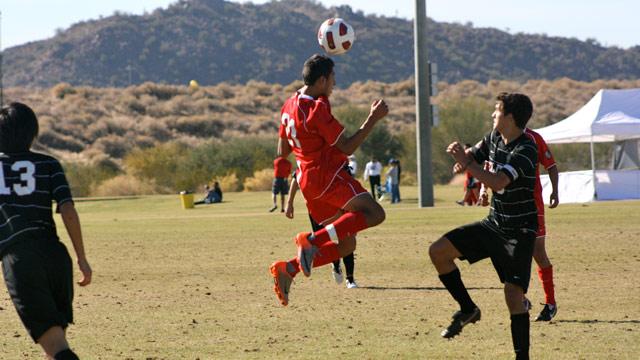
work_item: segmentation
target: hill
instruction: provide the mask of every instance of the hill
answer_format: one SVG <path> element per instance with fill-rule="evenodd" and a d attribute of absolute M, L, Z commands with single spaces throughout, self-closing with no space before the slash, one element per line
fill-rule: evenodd
<path fill-rule="evenodd" d="M 284 99 L 300 86 L 302 82 L 295 82 L 285 86 L 254 81 L 243 85 L 223 83 L 213 86 L 203 86 L 195 90 L 182 86 L 148 83 L 123 89 L 111 88 L 74 87 L 68 84 L 61 84 L 49 89 L 9 88 L 6 92 L 6 101 L 21 101 L 31 105 L 39 116 L 40 132 L 37 145 L 42 149 L 51 152 L 69 161 L 88 160 L 100 158 L 120 159 L 134 148 L 144 148 L 171 141 L 194 145 L 200 144 L 212 139 L 226 139 L 251 135 L 276 136 L 278 114 Z M 640 87 L 640 81 L 627 81 L 601 80 L 589 83 L 560 79 L 555 81 L 531 80 L 524 83 L 501 80 L 494 80 L 484 83 L 468 80 L 453 84 L 439 83 L 439 94 L 433 98 L 433 103 L 454 108 L 460 99 L 475 98 L 490 108 L 494 97 L 500 91 L 518 91 L 531 95 L 536 111 L 530 127 L 537 128 L 562 119 L 577 110 L 601 88 L 627 88 Z M 367 109 L 372 99 L 384 97 L 389 104 L 391 111 L 386 121 L 392 132 L 400 133 L 414 126 L 415 116 L 414 82 L 410 79 L 396 83 L 358 82 L 346 88 L 337 88 L 332 96 L 332 104 L 336 111 L 350 106 Z"/>
<path fill-rule="evenodd" d="M 391 17 L 366 15 L 347 6 L 327 8 L 311 0 L 292 0 L 272 1 L 262 5 L 232 3 L 221 0 L 181 0 L 166 8 L 139 16 L 117 13 L 112 16 L 78 23 L 49 39 L 5 49 L 5 86 L 49 87 L 63 81 L 77 86 L 120 87 L 147 82 L 183 84 L 194 78 L 205 86 L 223 82 L 244 83 L 250 80 L 287 84 L 299 78 L 301 63 L 311 54 L 319 51 L 315 38 L 317 26 L 326 18 L 338 15 L 348 20 L 356 28 L 357 42 L 350 53 L 337 59 L 340 70 L 339 82 L 347 86 L 358 81 L 398 82 L 407 78 L 414 72 L 413 43 L 413 22 Z M 640 77 L 640 46 L 625 50 L 615 47 L 605 47 L 593 41 L 525 34 L 511 34 L 494 28 L 476 28 L 471 24 L 440 23 L 428 20 L 429 55 L 438 64 L 440 80 L 452 83 L 467 79 L 485 82 L 491 79 L 505 79 L 516 80 L 569 78 L 582 81 L 601 79 L 634 79 Z"/>

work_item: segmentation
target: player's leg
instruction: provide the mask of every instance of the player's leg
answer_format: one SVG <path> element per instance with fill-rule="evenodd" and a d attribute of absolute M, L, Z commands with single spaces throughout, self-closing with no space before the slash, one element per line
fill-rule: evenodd
<path fill-rule="evenodd" d="M 465 325 L 477 322 L 481 317 L 481 312 L 471 298 L 461 278 L 460 272 L 454 262 L 456 258 L 464 257 L 471 263 L 487 257 L 483 244 L 484 239 L 491 236 L 478 222 L 460 227 L 449 232 L 431 245 L 429 249 L 429 255 L 442 283 L 460 307 L 460 310 L 454 313 L 451 324 L 440 334 L 446 338 L 451 338 L 459 334 Z"/>
<path fill-rule="evenodd" d="M 517 360 L 522 360 L 529 359 L 529 350 L 530 326 L 529 313 L 522 300 L 524 296 L 524 291 L 522 287 L 513 283 L 505 282 L 504 286 L 505 300 L 510 313 L 512 341 Z"/>
<path fill-rule="evenodd" d="M 557 314 L 557 309 L 553 277 L 553 267 L 546 252 L 545 245 L 545 237 L 543 236 L 536 239 L 534 250 L 534 259 L 537 265 L 537 269 L 538 277 L 542 285 L 545 297 L 545 304 L 542 310 L 535 320 L 538 321 L 549 321 Z"/>
<path fill-rule="evenodd" d="M 281 212 L 284 212 L 285 210 L 285 196 L 286 196 L 285 192 L 281 192 Z"/>
<path fill-rule="evenodd" d="M 307 205 L 314 218 L 320 219 L 325 228 L 311 234 L 301 233 L 296 236 L 296 243 L 298 247 L 298 257 L 305 276 L 309 276 L 316 253 L 324 257 L 323 263 L 328 260 L 332 262 L 351 253 L 355 250 L 355 235 L 360 231 L 377 225 L 384 221 L 385 215 L 383 208 L 370 196 L 360 183 L 345 172 L 337 175 L 335 180 L 322 198 L 308 201 Z M 326 209 L 332 210 L 337 209 L 341 211 L 329 219 L 325 216 L 317 215 L 322 212 L 326 213 Z"/>
<path fill-rule="evenodd" d="M 510 325 L 514 350 L 516 355 L 516 359 L 529 359 L 529 341 L 530 323 L 528 310 L 522 300 L 527 292 L 530 280 L 532 259 L 536 233 L 529 232 L 511 234 L 502 238 L 502 242 L 494 242 L 490 250 L 493 264 L 504 286 L 505 301 L 509 310 L 511 323 Z"/>
<path fill-rule="evenodd" d="M 77 355 L 71 350 L 65 336 L 65 332 L 61 326 L 55 326 L 50 328 L 41 336 L 37 339 L 37 343 L 42 347 L 48 359 L 63 360 L 72 360 L 79 359 Z"/>
<path fill-rule="evenodd" d="M 343 261 L 345 266 L 345 270 L 347 282 L 347 288 L 357 288 L 358 286 L 355 280 L 354 275 L 355 262 L 354 257 L 354 253 L 351 253 L 343 258 Z"/>
<path fill-rule="evenodd" d="M 278 179 L 276 178 L 274 178 L 272 185 L 272 206 L 269 210 L 269 212 L 272 212 L 276 210 L 277 208 L 277 196 L 279 192 Z"/>
<path fill-rule="evenodd" d="M 537 269 L 538 277 L 542 285 L 545 297 L 545 304 L 542 310 L 535 320 L 538 321 L 549 321 L 557 314 L 557 308 L 555 296 L 555 291 L 553 277 L 553 267 L 550 261 L 545 248 L 546 232 L 544 213 L 539 213 L 538 218 L 538 229 L 536 241 L 535 241 L 533 257 L 537 265 Z"/>

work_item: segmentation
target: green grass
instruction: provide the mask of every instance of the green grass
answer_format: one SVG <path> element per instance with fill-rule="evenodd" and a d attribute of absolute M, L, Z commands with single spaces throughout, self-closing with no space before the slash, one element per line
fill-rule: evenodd
<path fill-rule="evenodd" d="M 290 221 L 279 213 L 269 214 L 270 197 L 268 193 L 225 193 L 225 203 L 181 210 L 178 195 L 78 202 L 90 262 L 94 269 L 94 283 L 86 288 L 76 288 L 75 307 L 76 324 L 69 328 L 69 340 L 81 357 L 89 359 L 225 359 L 229 358 L 450 359 L 512 359 L 509 319 L 500 284 L 489 260 L 470 266 L 459 262 L 464 281 L 483 312 L 483 320 L 466 328 L 460 337 L 448 342 L 438 336 L 456 306 L 439 281 L 427 254 L 428 245 L 449 229 L 485 217 L 487 208 L 461 208 L 452 202 L 462 195 L 460 187 L 435 187 L 436 207 L 418 210 L 415 188 L 403 188 L 404 201 L 396 206 L 385 203 L 388 218 L 382 226 L 360 233 L 356 258 L 356 278 L 362 288 L 350 291 L 334 283 L 328 267 L 314 269 L 311 278 L 298 277 L 292 287 L 289 307 L 281 307 L 276 300 L 267 268 L 272 261 L 294 256 L 293 234 L 310 229 L 303 202 L 296 203 L 297 217 Z M 546 247 L 554 265 L 559 314 L 551 324 L 531 323 L 532 359 L 636 359 L 640 346 L 640 201 L 620 201 L 564 206 L 547 211 L 548 238 Z M 0 337 L 0 359 L 40 358 L 40 350 L 27 336 L 4 289 L 0 293 L 0 320 L 5 334 Z M 542 297 L 541 287 L 534 273 L 529 293 L 537 314 Z"/>

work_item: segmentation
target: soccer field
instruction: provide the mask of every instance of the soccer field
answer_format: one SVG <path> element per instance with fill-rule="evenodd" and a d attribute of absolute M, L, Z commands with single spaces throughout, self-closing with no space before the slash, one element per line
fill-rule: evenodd
<path fill-rule="evenodd" d="M 223 204 L 199 206 L 191 210 L 181 210 L 178 195 L 78 202 L 89 260 L 94 270 L 94 282 L 88 288 L 75 288 L 75 324 L 68 329 L 70 343 L 82 359 L 227 359 L 231 358 L 404 359 L 509 359 L 513 357 L 508 315 L 502 287 L 488 259 L 469 267 L 466 263 L 458 263 L 471 295 L 482 310 L 482 320 L 468 327 L 454 340 L 444 341 L 439 334 L 456 308 L 428 259 L 428 245 L 449 229 L 485 217 L 487 208 L 460 207 L 453 202 L 463 195 L 461 187 L 435 187 L 436 207 L 418 210 L 415 188 L 402 188 L 403 202 L 394 206 L 384 202 L 388 217 L 383 225 L 360 234 L 356 254 L 356 276 L 360 289 L 347 289 L 332 280 L 330 267 L 316 268 L 309 279 L 299 275 L 291 288 L 289 307 L 280 306 L 275 296 L 268 268 L 272 261 L 294 257 L 293 235 L 310 228 L 304 205 L 298 197 L 295 220 L 286 219 L 281 213 L 268 213 L 270 193 L 227 193 Z M 640 201 L 622 201 L 563 206 L 547 211 L 547 249 L 554 266 L 559 313 L 552 323 L 531 323 L 531 354 L 533 359 L 637 359 L 640 348 Z M 30 341 L 3 287 L 0 293 L 0 322 L 4 330 L 0 342 L 0 359 L 40 359 L 40 349 Z M 534 268 L 529 296 L 533 303 L 532 318 L 540 311 L 543 293 Z M 70 247 L 62 222 L 58 222 L 59 233 Z"/>

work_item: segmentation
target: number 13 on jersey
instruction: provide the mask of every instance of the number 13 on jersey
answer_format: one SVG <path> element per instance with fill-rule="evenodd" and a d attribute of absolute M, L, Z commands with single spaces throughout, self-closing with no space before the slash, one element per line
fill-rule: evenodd
<path fill-rule="evenodd" d="M 35 165 L 29 161 L 17 161 L 11 166 L 11 170 L 20 173 L 20 181 L 23 183 L 13 183 L 13 189 L 18 196 L 29 195 L 35 191 L 36 181 L 34 176 L 35 172 Z M 6 184 L 3 163 L 0 161 L 0 195 L 7 195 L 11 194 L 11 189 Z"/>

